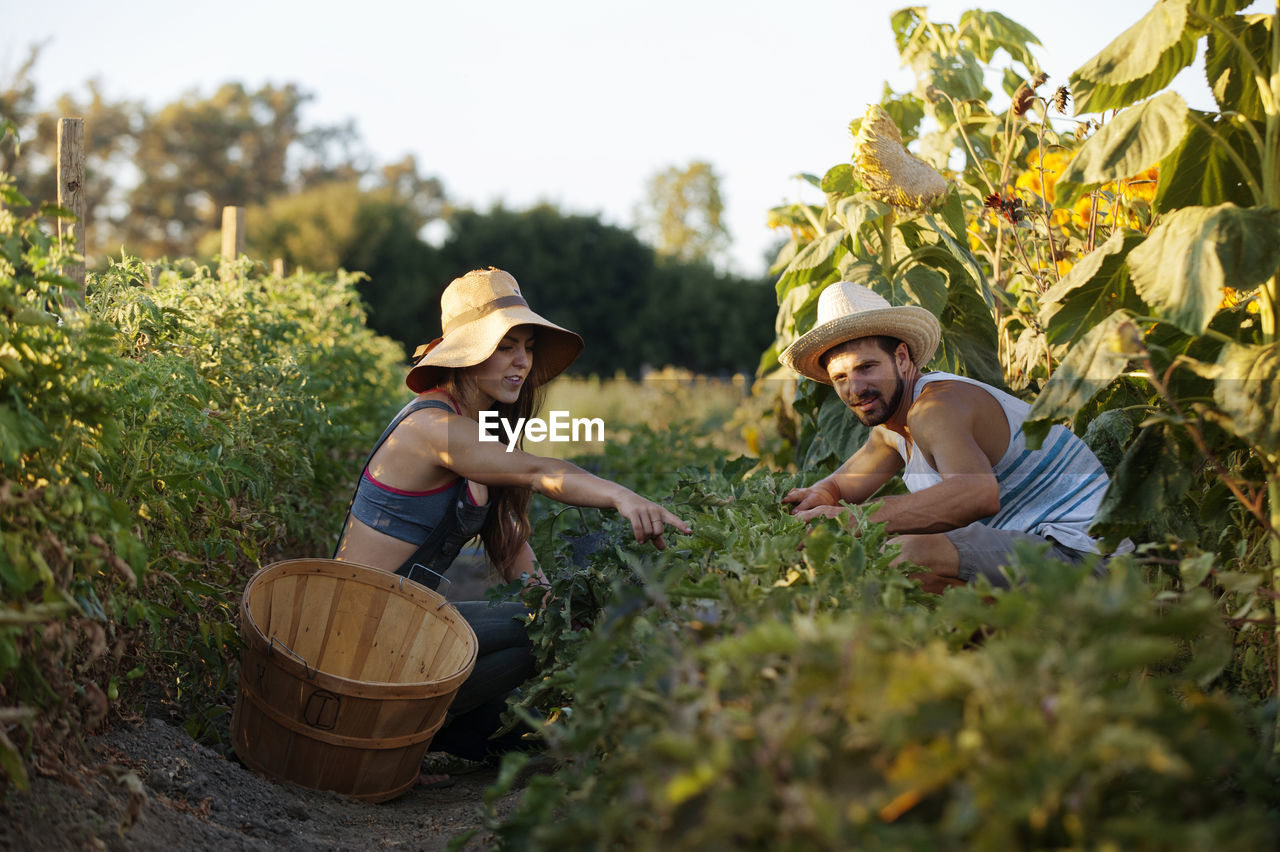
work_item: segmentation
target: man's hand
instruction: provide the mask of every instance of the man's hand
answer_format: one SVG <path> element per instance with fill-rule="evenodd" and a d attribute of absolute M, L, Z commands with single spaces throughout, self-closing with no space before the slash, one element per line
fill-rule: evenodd
<path fill-rule="evenodd" d="M 805 521 L 809 517 L 803 517 L 802 513 L 821 507 L 834 507 L 843 511 L 839 505 L 841 497 L 833 485 L 823 480 L 810 487 L 792 489 L 781 499 L 784 504 L 792 503 L 797 505 L 792 511 L 793 515 L 801 516 Z"/>
<path fill-rule="evenodd" d="M 844 525 L 848 526 L 851 521 L 848 508 L 840 505 L 820 505 L 813 508 L 803 510 L 797 509 L 793 514 L 802 521 L 808 523 L 815 519 L 823 517 L 835 517 L 843 519 Z"/>

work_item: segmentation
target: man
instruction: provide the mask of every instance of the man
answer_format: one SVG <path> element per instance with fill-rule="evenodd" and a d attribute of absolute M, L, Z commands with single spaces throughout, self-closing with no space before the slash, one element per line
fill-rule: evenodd
<path fill-rule="evenodd" d="M 829 286 L 819 298 L 816 326 L 781 353 L 781 362 L 808 378 L 833 385 L 841 401 L 866 425 L 874 427 L 869 440 L 833 473 L 809 488 L 792 489 L 783 499 L 801 519 L 848 514 L 845 503 L 862 504 L 899 472 L 910 494 L 883 497 L 872 502 L 871 520 L 884 523 L 902 549 L 898 559 L 927 569 L 917 576 L 927 591 L 938 592 L 985 576 L 995 586 L 1009 586 L 1001 567 L 1007 564 L 1017 540 L 1049 544 L 1048 556 L 1075 563 L 1100 550 L 1088 531 L 1109 483 L 1107 473 L 1087 446 L 1066 428 L 1054 425 L 1039 450 L 1028 450 L 1021 426 L 1031 406 L 1006 393 L 972 379 L 924 369 L 937 348 L 942 330 L 931 312 L 916 306 L 893 307 L 870 289 L 844 282 Z"/>

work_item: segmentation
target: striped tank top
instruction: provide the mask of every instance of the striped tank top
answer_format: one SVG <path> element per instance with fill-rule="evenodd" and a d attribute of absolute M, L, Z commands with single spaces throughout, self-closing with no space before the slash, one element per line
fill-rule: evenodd
<path fill-rule="evenodd" d="M 929 382 L 952 381 L 975 385 L 988 393 L 1000 403 L 1009 425 L 1009 447 L 993 469 L 999 487 L 1000 511 L 978 522 L 995 529 L 1029 532 L 1054 540 L 1075 550 L 1100 553 L 1098 542 L 1087 533 L 1109 485 L 1108 474 L 1086 444 L 1066 427 L 1053 425 L 1039 450 L 1028 450 L 1022 427 L 1031 405 L 993 387 L 972 379 L 942 372 L 931 372 L 919 377 L 912 392 L 911 403 Z M 911 452 L 904 437 L 880 425 L 906 463 L 901 477 L 911 493 L 941 483 L 942 477 L 926 461 L 923 453 Z"/>

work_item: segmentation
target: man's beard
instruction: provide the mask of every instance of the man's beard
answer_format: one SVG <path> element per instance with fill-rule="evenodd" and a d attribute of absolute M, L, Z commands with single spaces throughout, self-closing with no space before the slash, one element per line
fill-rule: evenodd
<path fill-rule="evenodd" d="M 863 425 L 871 427 L 880 425 L 887 421 L 899 407 L 905 388 L 905 382 L 899 375 L 893 393 L 887 404 L 880 410 L 873 409 L 865 412 L 855 407 L 872 399 L 878 399 L 883 401 L 883 396 L 877 389 L 855 400 L 850 408 Z"/>

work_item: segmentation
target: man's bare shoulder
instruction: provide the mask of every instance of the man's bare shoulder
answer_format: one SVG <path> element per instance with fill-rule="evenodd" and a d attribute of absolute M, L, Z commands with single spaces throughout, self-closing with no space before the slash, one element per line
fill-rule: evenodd
<path fill-rule="evenodd" d="M 949 380 L 937 380 L 928 383 L 922 388 L 909 411 L 908 418 L 923 415 L 928 417 L 937 416 L 945 416 L 947 412 L 954 412 L 960 409 L 984 408 L 991 403 L 998 404 L 993 396 L 981 387 L 968 382 Z"/>
<path fill-rule="evenodd" d="M 907 414 L 907 424 L 914 434 L 919 435 L 940 430 L 974 429 L 976 424 L 1003 416 L 999 401 L 980 386 L 971 383 L 951 380 L 938 380 L 924 385 Z"/>

